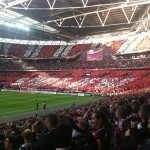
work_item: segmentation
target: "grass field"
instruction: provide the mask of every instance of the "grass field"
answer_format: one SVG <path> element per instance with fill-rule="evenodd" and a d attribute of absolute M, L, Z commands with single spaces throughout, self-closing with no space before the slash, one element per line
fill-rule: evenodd
<path fill-rule="evenodd" d="M 89 101 L 96 100 L 96 98 L 78 96 L 62 95 L 41 94 L 30 94 L 26 93 L 8 92 L 2 92 L 1 90 L 0 95 L 0 118 L 6 118 L 12 116 L 18 115 L 30 112 L 35 112 L 35 100 L 37 99 L 39 103 L 39 110 L 42 110 L 43 108 L 43 101 L 46 101 L 47 105 L 47 109 L 55 109 L 62 108 L 66 106 L 71 106 L 75 101 L 75 104 L 83 102 L 87 102 Z"/>

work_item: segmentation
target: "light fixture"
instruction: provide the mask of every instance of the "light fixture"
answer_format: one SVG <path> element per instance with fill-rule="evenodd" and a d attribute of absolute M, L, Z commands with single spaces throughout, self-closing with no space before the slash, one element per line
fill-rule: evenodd
<path fill-rule="evenodd" d="M 14 28 L 23 29 L 21 30 L 29 31 L 29 27 L 22 25 L 24 24 L 18 23 L 13 23 L 8 21 L 0 20 L 0 24 L 2 24 L 9 27 Z"/>
<path fill-rule="evenodd" d="M 15 24 L 7 22 L 4 23 L 4 24 L 9 27 L 14 28 L 15 28 Z"/>

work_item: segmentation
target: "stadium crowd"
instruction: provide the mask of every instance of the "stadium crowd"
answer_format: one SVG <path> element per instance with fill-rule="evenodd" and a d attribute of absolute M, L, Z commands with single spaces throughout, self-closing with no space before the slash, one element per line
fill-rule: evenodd
<path fill-rule="evenodd" d="M 116 60 L 100 61 L 80 61 L 62 60 L 57 61 L 55 60 L 21 60 L 23 61 L 17 60 L 7 60 L 9 61 L 4 60 L 0 60 L 0 70 L 61 70 L 80 69 L 106 69 L 111 68 L 109 69 L 115 68 L 113 69 L 128 68 L 149 68 L 150 66 L 150 58 L 145 58 L 143 59 L 128 59 Z"/>
<path fill-rule="evenodd" d="M 22 77 L 28 77 L 28 84 L 36 89 L 36 85 L 40 86 L 40 82 L 43 87 L 47 84 L 43 84 L 44 80 L 49 79 L 49 84 L 52 78 L 57 77 L 57 88 L 62 88 L 61 84 L 67 86 L 72 86 L 76 83 L 76 88 L 81 91 L 86 88 L 91 91 L 94 86 L 105 91 L 105 93 L 114 92 L 128 91 L 130 89 L 131 93 L 126 93 L 126 95 L 108 96 L 103 97 L 103 100 L 89 102 L 85 104 L 77 105 L 74 103 L 71 107 L 43 115 L 36 114 L 35 116 L 12 121 L 0 124 L 0 150 L 150 150 L 150 93 L 146 92 L 146 87 L 150 86 L 149 72 L 146 69 L 150 67 L 150 58 L 139 58 L 137 59 L 123 59 L 103 61 L 79 61 L 56 59 L 48 60 L 38 60 L 2 59 L 0 61 L 0 70 L 5 71 L 15 70 L 15 72 L 0 72 L 2 79 L 7 76 L 8 84 L 15 82 L 20 76 L 22 85 L 23 83 Z M 47 52 L 49 57 L 55 54 L 56 50 L 62 50 L 54 47 L 52 49 L 52 54 L 47 46 L 41 52 L 39 47 L 35 50 L 40 58 L 47 58 Z M 71 47 L 65 50 L 63 54 L 71 56 L 77 53 L 82 46 L 74 47 L 70 53 L 68 52 L 73 48 Z M 44 76 L 44 72 L 41 76 L 35 72 L 25 74 L 26 70 L 48 70 L 54 71 Z M 26 50 L 20 55 L 19 50 L 12 49 L 8 54 L 12 55 L 15 51 L 15 55 L 26 58 L 28 58 L 23 56 L 33 56 L 30 52 L 28 55 Z M 74 84 L 65 85 L 62 81 L 62 77 L 73 77 L 72 82 Z M 103 80 L 106 75 L 105 86 L 109 91 L 102 88 L 98 82 L 102 76 Z M 118 49 L 118 44 L 120 45 L 125 41 L 114 43 L 113 50 L 115 54 Z M 143 88 L 145 92 L 140 92 L 137 94 L 132 94 L 138 89 Z M 135 77 L 136 81 L 131 81 L 126 77 Z M 84 77 L 89 73 L 84 71 L 90 70 L 90 78 Z M 109 69 L 121 69 L 117 72 L 107 70 Z M 143 71 L 138 70 L 136 71 L 131 71 L 138 68 L 143 69 Z M 82 87 L 78 86 L 79 81 L 82 81 Z M 95 72 L 89 69 L 100 69 Z M 62 72 L 71 69 L 70 73 Z M 123 69 L 132 69 L 129 71 L 123 71 Z M 50 84 L 44 88 L 51 88 Z M 17 72 L 19 70 L 23 70 L 25 72 Z M 128 83 L 122 86 L 124 81 Z M 107 86 L 114 86 L 118 88 L 111 87 Z M 59 73 L 55 71 L 59 69 Z M 74 69 L 75 73 L 71 72 Z M 58 53 L 58 56 L 62 53 Z M 31 58 L 37 58 L 35 56 Z M 115 79 L 117 73 L 117 79 Z"/>
<path fill-rule="evenodd" d="M 96 101 L 92 101 L 85 104 L 76 105 L 75 102 L 71 107 L 64 109 L 55 111 L 54 113 L 50 113 L 43 115 L 39 115 L 37 114 L 34 116 L 4 123 L 0 125 L 0 150 L 149 150 L 150 148 L 150 93 L 143 93 L 133 94 L 118 96 L 108 96 L 103 98 L 103 100 Z"/>
<path fill-rule="evenodd" d="M 4 87 L 10 89 L 16 89 L 16 90 L 29 88 L 30 90 L 35 89 L 51 91 L 53 91 L 58 92 L 63 91 L 90 92 L 97 91 L 102 94 L 120 94 L 123 92 L 128 92 L 132 93 L 141 90 L 150 89 L 150 70 L 148 69 L 139 69 L 135 70 L 131 69 L 121 70 L 87 70 L 81 69 L 83 70 L 61 71 L 36 71 L 32 72 L 28 71 L 19 71 L 21 72 L 13 71 L 0 71 L 0 80 L 1 80 Z"/>

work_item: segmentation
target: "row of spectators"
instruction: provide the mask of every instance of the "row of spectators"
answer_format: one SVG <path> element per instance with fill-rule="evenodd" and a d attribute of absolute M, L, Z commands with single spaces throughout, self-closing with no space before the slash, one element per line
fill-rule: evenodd
<path fill-rule="evenodd" d="M 78 61 L 62 60 L 58 61 L 54 60 L 21 60 L 23 61 L 17 60 L 10 60 L 8 61 L 4 60 L 0 60 L 0 70 L 61 70 L 80 69 L 95 69 L 120 68 L 149 68 L 150 66 L 150 58 L 146 58 L 148 59 L 138 59 L 132 60 L 134 59 L 126 60 L 117 60 L 99 61 Z"/>
<path fill-rule="evenodd" d="M 150 93 L 141 93 L 137 95 L 129 95 L 109 97 L 105 97 L 101 100 L 79 105 L 75 105 L 75 103 L 70 107 L 66 109 L 59 110 L 49 114 L 43 115 L 36 115 L 32 117 L 22 119 L 1 124 L 0 127 L 1 132 L 0 135 L 0 149 L 3 150 L 138 150 L 149 150 L 150 146 Z"/>

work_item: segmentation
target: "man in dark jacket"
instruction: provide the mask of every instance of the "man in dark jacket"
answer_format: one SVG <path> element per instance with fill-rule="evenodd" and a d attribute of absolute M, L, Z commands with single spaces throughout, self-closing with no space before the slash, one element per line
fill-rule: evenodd
<path fill-rule="evenodd" d="M 57 142 L 56 138 L 57 140 L 56 135 L 56 127 L 58 123 L 58 119 L 56 115 L 52 113 L 48 114 L 46 117 L 45 124 L 48 130 L 48 132 L 42 135 L 41 136 L 38 140 L 36 136 L 37 131 L 36 128 L 37 128 L 37 124 L 36 123 L 32 125 L 32 132 L 31 139 L 31 143 L 33 150 L 55 150 L 56 148 L 56 140 Z"/>

